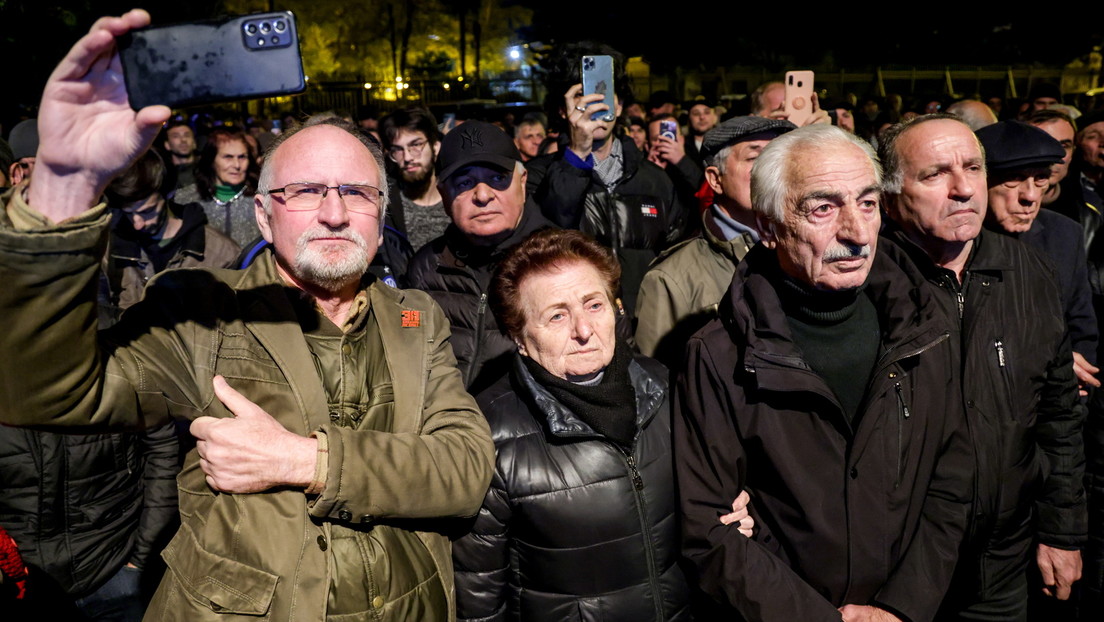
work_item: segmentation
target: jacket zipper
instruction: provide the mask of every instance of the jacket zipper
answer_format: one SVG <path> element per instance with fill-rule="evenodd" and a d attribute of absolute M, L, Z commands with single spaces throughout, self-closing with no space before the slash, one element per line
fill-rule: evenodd
<path fill-rule="evenodd" d="M 1003 342 L 1000 338 L 994 341 L 994 347 L 996 352 L 998 365 L 1005 390 L 1006 398 L 1010 407 L 1015 403 L 1009 373 L 1008 361 Z M 1014 420 L 1013 409 L 1009 408 L 1008 410 L 1010 418 Z"/>
<path fill-rule="evenodd" d="M 899 413 L 897 429 L 898 450 L 897 453 L 897 475 L 895 480 L 894 489 L 899 487 L 903 475 L 902 471 L 903 459 L 903 430 L 905 422 L 910 416 L 910 411 L 904 397 L 903 390 L 901 383 L 899 381 L 895 383 L 895 390 L 897 395 L 899 406 Z"/>
<path fill-rule="evenodd" d="M 644 487 L 644 482 L 637 468 L 633 453 L 624 451 L 621 447 L 614 445 L 624 457 L 629 470 L 633 486 L 633 491 L 636 501 L 636 505 L 648 566 L 648 576 L 653 595 L 653 603 L 655 607 L 657 621 L 665 620 L 662 602 L 662 596 L 656 574 L 657 570 L 656 561 L 646 515 L 644 508 L 645 500 L 642 491 Z M 634 438 L 634 449 L 636 443 Z"/>
<path fill-rule="evenodd" d="M 466 386 L 470 386 L 474 380 L 476 362 L 479 360 L 484 329 L 484 318 L 487 307 L 487 293 L 481 293 L 475 321 L 475 340 L 472 358 L 468 363 L 467 372 L 464 379 Z"/>

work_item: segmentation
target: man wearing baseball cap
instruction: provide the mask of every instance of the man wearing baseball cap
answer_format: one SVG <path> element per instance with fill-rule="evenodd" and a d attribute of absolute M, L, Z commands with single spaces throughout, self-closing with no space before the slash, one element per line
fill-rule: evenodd
<path fill-rule="evenodd" d="M 684 346 L 689 337 L 716 315 L 717 306 L 731 282 L 736 265 L 759 239 L 750 197 L 750 174 L 752 166 L 759 153 L 770 140 L 795 128 L 789 121 L 747 116 L 727 120 L 706 133 L 701 148 L 707 182 L 715 194 L 713 205 L 702 214 L 702 235 L 677 245 L 659 257 L 645 275 L 640 288 L 635 338 L 642 352 L 659 360 L 673 369 L 681 366 Z"/>
<path fill-rule="evenodd" d="M 442 142 L 436 164 L 438 187 L 451 222 L 444 234 L 423 247 L 411 260 L 407 275 L 409 286 L 428 292 L 443 309 L 453 328 L 452 345 L 467 388 L 474 395 L 507 371 L 506 363 L 516 346 L 499 328 L 486 303 L 486 294 L 494 268 L 506 251 L 536 230 L 553 225 L 541 216 L 539 208 L 526 198 L 526 171 L 513 140 L 500 129 L 483 121 L 468 121 L 447 134 Z"/>

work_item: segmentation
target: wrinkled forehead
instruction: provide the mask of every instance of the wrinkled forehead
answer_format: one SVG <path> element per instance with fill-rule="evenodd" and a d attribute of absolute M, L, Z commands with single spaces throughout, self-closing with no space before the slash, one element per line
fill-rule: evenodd
<path fill-rule="evenodd" d="M 955 162 L 971 162 L 983 159 L 980 143 L 974 133 L 965 125 L 955 120 L 941 119 L 921 123 L 905 131 L 898 139 L 897 151 L 903 167 L 912 170 L 917 170 L 932 166 L 949 165 Z"/>
<path fill-rule="evenodd" d="M 380 170 L 375 157 L 361 141 L 347 132 L 336 127 L 323 125 L 308 128 L 300 131 L 282 143 L 270 157 L 273 169 L 273 182 L 278 185 L 304 181 L 350 184 L 362 184 L 378 186 L 380 179 Z"/>

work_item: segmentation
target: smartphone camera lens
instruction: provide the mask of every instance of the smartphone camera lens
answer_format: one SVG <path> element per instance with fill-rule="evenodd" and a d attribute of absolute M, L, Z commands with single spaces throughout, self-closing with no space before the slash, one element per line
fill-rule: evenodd
<path fill-rule="evenodd" d="M 279 44 L 279 37 L 277 36 L 272 36 L 271 38 L 271 42 L 274 46 Z"/>
<path fill-rule="evenodd" d="M 260 31 L 263 33 L 267 34 L 271 29 L 271 25 L 267 22 L 262 22 L 260 26 Z"/>
<path fill-rule="evenodd" d="M 248 23 L 245 27 L 246 34 L 251 36 L 257 34 L 257 26 L 252 23 Z"/>
<path fill-rule="evenodd" d="M 274 22 L 274 28 L 276 32 L 284 32 L 286 28 L 286 23 L 281 20 Z"/>

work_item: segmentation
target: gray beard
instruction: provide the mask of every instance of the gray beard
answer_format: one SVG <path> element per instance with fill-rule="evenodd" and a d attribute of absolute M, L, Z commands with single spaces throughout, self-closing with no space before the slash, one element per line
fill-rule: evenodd
<path fill-rule="evenodd" d="M 355 281 L 359 281 L 368 270 L 372 258 L 369 253 L 367 243 L 359 233 L 350 229 L 332 231 L 320 226 L 316 226 L 304 231 L 297 242 L 295 260 L 296 276 L 305 282 L 313 284 L 328 292 L 336 292 Z M 320 237 L 338 237 L 354 242 L 355 248 L 329 251 L 312 248 L 308 242 Z"/>

